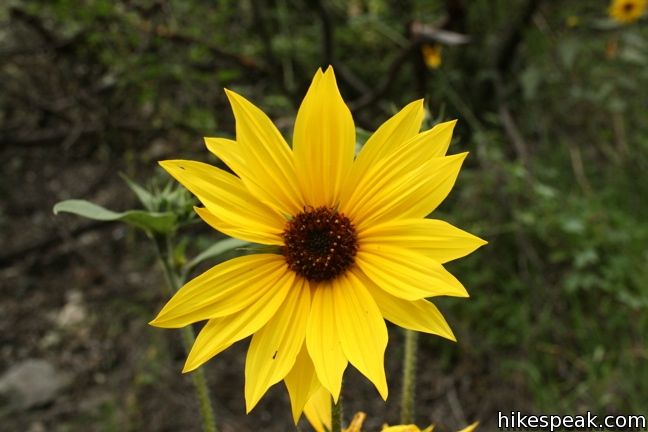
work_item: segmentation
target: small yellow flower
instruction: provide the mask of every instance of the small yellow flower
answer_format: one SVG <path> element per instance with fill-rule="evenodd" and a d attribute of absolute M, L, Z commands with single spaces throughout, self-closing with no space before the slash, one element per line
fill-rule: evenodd
<path fill-rule="evenodd" d="M 631 23 L 637 21 L 645 12 L 647 4 L 647 0 L 612 0 L 608 10 L 609 16 L 614 20 L 620 23 L 625 24 Z"/>
<path fill-rule="evenodd" d="M 426 65 L 429 69 L 436 69 L 440 67 L 442 63 L 442 46 L 439 44 L 432 44 L 434 45 L 427 44 L 423 44 L 421 49 L 422 49 L 423 58 Z"/>
<path fill-rule="evenodd" d="M 232 259 L 217 265 L 183 286 L 168 302 L 151 324 L 158 327 L 177 328 L 207 320 L 189 353 L 183 372 L 192 371 L 236 342 L 252 335 L 245 364 L 245 401 L 249 412 L 272 385 L 284 380 L 290 396 L 295 422 L 313 393 L 323 387 L 337 402 L 345 369 L 351 363 L 374 384 L 383 399 L 389 394 L 383 360 L 388 338 L 385 319 L 403 327 L 456 340 L 438 308 L 425 298 L 437 296 L 468 297 L 463 286 L 442 264 L 469 254 L 486 242 L 441 220 L 425 218 L 445 199 L 454 184 L 466 153 L 446 156 L 455 122 L 441 123 L 430 130 L 419 133 L 424 113 L 423 101 L 412 102 L 387 121 L 370 137 L 356 158 L 355 122 L 338 89 L 332 67 L 325 72 L 318 70 L 297 114 L 291 148 L 268 117 L 259 109 L 237 93 L 226 91 L 236 118 L 236 141 L 219 138 L 206 138 L 207 148 L 230 167 L 237 175 L 197 161 L 169 160 L 159 164 L 196 196 L 205 207 L 195 209 L 199 216 L 214 228 L 234 238 L 269 246 L 263 252 Z"/>

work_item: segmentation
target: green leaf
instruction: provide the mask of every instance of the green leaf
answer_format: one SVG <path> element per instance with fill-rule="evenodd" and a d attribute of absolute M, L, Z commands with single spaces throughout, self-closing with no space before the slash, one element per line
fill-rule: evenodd
<path fill-rule="evenodd" d="M 120 177 L 126 182 L 128 186 L 136 195 L 144 207 L 149 210 L 153 210 L 154 200 L 153 195 L 141 186 L 121 172 Z"/>
<path fill-rule="evenodd" d="M 229 239 L 220 240 L 209 247 L 192 259 L 186 266 L 187 271 L 193 268 L 203 261 L 220 255 L 231 250 L 249 245 L 251 243 L 236 239 L 228 238 Z"/>
<path fill-rule="evenodd" d="M 56 204 L 53 209 L 54 215 L 62 212 L 71 213 L 91 219 L 105 221 L 120 221 L 144 230 L 148 232 L 167 233 L 175 229 L 176 223 L 176 216 L 172 213 L 157 213 L 140 210 L 130 210 L 123 212 L 114 212 L 105 208 L 85 200 L 66 200 Z"/>

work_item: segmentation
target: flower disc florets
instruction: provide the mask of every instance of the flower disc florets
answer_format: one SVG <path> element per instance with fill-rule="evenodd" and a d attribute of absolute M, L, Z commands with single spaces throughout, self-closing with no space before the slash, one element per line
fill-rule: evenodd
<path fill-rule="evenodd" d="M 353 264 L 358 247 L 357 237 L 355 229 L 349 218 L 329 207 L 320 207 L 301 212 L 288 222 L 282 236 L 284 240 L 283 254 L 289 268 L 301 276 L 312 281 L 324 281 L 333 279 L 341 274 Z"/>

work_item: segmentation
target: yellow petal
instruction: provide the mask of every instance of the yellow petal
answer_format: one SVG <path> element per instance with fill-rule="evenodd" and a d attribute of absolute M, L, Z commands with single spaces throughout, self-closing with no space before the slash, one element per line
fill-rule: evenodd
<path fill-rule="evenodd" d="M 245 370 L 245 394 L 247 413 L 251 411 L 265 393 L 269 387 L 283 379 L 293 367 L 297 356 L 304 343 L 305 330 L 310 308 L 310 288 L 301 280 L 296 280 L 284 302 L 267 324 L 253 336 L 247 354 Z"/>
<path fill-rule="evenodd" d="M 418 134 L 395 151 L 405 151 L 420 154 L 421 160 L 427 160 L 434 157 L 440 157 L 445 156 L 450 145 L 454 128 L 458 120 L 453 120 L 440 123 L 428 130 Z"/>
<path fill-rule="evenodd" d="M 290 372 L 286 375 L 284 381 L 288 391 L 291 403 L 291 408 L 294 422 L 297 423 L 305 405 L 317 389 L 321 387 L 316 375 L 313 363 L 308 353 L 305 342 L 296 359 L 293 367 Z"/>
<path fill-rule="evenodd" d="M 276 234 L 269 234 L 251 230 L 241 224 L 233 225 L 225 222 L 213 214 L 206 208 L 194 207 L 194 210 L 202 220 L 216 230 L 227 235 L 227 236 L 254 243 L 270 245 L 279 245 L 283 244 L 283 240 L 279 239 Z"/>
<path fill-rule="evenodd" d="M 331 394 L 337 403 L 340 393 L 343 374 L 348 362 L 341 345 L 335 317 L 338 312 L 335 308 L 335 302 L 333 293 L 337 279 L 331 282 L 315 284 L 313 288 L 314 292 L 310 314 L 307 327 L 306 342 L 309 354 L 313 362 L 317 376 L 320 382 Z"/>
<path fill-rule="evenodd" d="M 369 153 L 369 157 L 363 158 L 364 148 L 356 161 L 348 184 L 343 195 L 340 208 L 344 212 L 350 214 L 358 214 L 359 218 L 363 218 L 372 212 L 372 208 L 367 209 L 366 206 L 379 191 L 402 183 L 410 174 L 422 169 L 432 160 L 443 156 L 450 142 L 454 126 L 456 121 L 442 123 L 423 133 L 417 135 L 410 125 L 411 134 L 407 135 L 409 139 L 405 141 L 393 141 L 387 146 L 383 146 L 384 151 L 378 155 L 373 152 Z M 416 118 L 415 105 L 411 104 L 397 115 L 407 118 L 406 114 Z M 422 181 L 429 177 L 430 171 L 438 169 L 439 161 L 422 172 L 423 177 Z M 390 119 L 383 127 L 391 123 L 394 119 Z M 422 104 L 419 107 L 422 114 Z M 378 135 L 382 128 L 376 132 Z"/>
<path fill-rule="evenodd" d="M 456 339 L 448 324 L 436 306 L 429 301 L 424 299 L 416 300 L 405 300 L 390 294 L 381 289 L 373 283 L 365 283 L 368 289 L 379 308 L 384 318 L 399 326 L 412 330 L 428 333 L 435 334 L 456 342 Z"/>
<path fill-rule="evenodd" d="M 313 394 L 304 407 L 304 414 L 316 432 L 325 432 L 331 430 L 331 424 L 332 420 L 331 415 L 331 394 L 322 386 Z"/>
<path fill-rule="evenodd" d="M 200 332 L 189 354 L 182 372 L 187 372 L 195 369 L 236 342 L 256 332 L 272 318 L 284 300 L 294 281 L 294 273 L 287 272 L 282 276 L 275 278 L 275 283 L 267 287 L 264 294 L 256 301 L 252 303 L 246 308 L 234 314 L 222 317 L 210 319 Z"/>
<path fill-rule="evenodd" d="M 406 164 L 395 164 L 390 171 L 383 171 L 381 166 L 372 168 L 375 172 L 369 176 L 367 186 L 359 188 L 363 191 L 361 195 L 357 194 L 341 210 L 355 221 L 359 230 L 387 220 L 401 218 L 417 218 L 424 217 L 435 209 L 445 198 L 453 186 L 467 153 L 457 155 L 434 158 L 413 170 L 408 169 Z"/>
<path fill-rule="evenodd" d="M 275 282 L 284 277 L 288 272 L 283 257 L 273 254 L 256 254 L 234 258 L 213 267 L 184 285 L 169 301 L 150 324 L 157 327 L 170 328 L 179 328 L 202 320 L 230 315 L 243 309 L 274 289 Z"/>
<path fill-rule="evenodd" d="M 285 215 L 294 215 L 303 208 L 303 200 L 297 183 L 291 150 L 271 120 L 258 108 L 243 97 L 231 91 L 226 90 L 236 121 L 236 141 L 239 147 L 241 158 L 244 162 L 244 169 L 239 165 L 235 170 L 243 179 L 248 188 L 270 206 Z"/>
<path fill-rule="evenodd" d="M 442 161 L 438 163 L 432 163 L 431 170 L 427 172 L 427 178 L 422 179 L 421 183 L 419 184 L 403 197 L 402 201 L 393 206 L 389 211 L 385 211 L 380 218 L 385 219 L 399 217 L 414 218 L 425 217 L 431 213 L 443 202 L 450 192 L 455 183 L 462 165 L 468 153 L 462 153 L 460 154 L 433 159 Z"/>
<path fill-rule="evenodd" d="M 469 254 L 487 242 L 469 233 L 459 229 L 444 221 L 431 219 L 395 219 L 379 224 L 370 226 L 357 233 L 361 244 L 400 246 L 419 252 L 439 262 L 444 263 L 465 256 Z"/>
<path fill-rule="evenodd" d="M 390 246 L 370 245 L 362 245 L 356 257 L 357 264 L 364 274 L 378 286 L 394 296 L 407 300 L 415 300 L 435 296 L 469 297 L 463 285 L 438 262 L 420 253 L 402 248 Z"/>
<path fill-rule="evenodd" d="M 369 138 L 363 147 L 353 165 L 353 174 L 354 178 L 364 178 L 369 167 L 375 164 L 380 160 L 391 155 L 418 133 L 420 129 L 424 113 L 423 100 L 418 100 L 409 104 L 379 127 Z"/>
<path fill-rule="evenodd" d="M 317 72 L 296 117 L 293 139 L 293 148 L 296 168 L 306 204 L 315 207 L 323 206 L 336 207 L 342 186 L 350 170 L 353 161 L 355 149 L 355 129 L 352 117 L 338 90 L 333 70 L 330 66 L 325 73 Z"/>
<path fill-rule="evenodd" d="M 345 276 L 339 277 L 339 283 L 333 284 L 332 289 L 334 301 L 336 323 L 341 345 L 346 358 L 364 375 L 373 382 L 383 399 L 387 398 L 388 392 L 384 364 L 384 355 L 388 340 L 387 328 L 380 310 L 362 282 L 349 271 Z"/>
<path fill-rule="evenodd" d="M 238 171 L 246 172 L 245 163 L 240 153 L 240 149 L 236 141 L 229 139 L 214 137 L 205 137 L 204 139 L 207 149 L 224 163 L 241 178 L 241 173 Z"/>
<path fill-rule="evenodd" d="M 463 429 L 457 432 L 472 432 L 476 430 L 479 424 L 479 421 L 478 421 L 476 422 L 475 422 Z"/>
<path fill-rule="evenodd" d="M 161 166 L 200 200 L 210 212 L 228 225 L 243 228 L 253 234 L 256 240 L 250 238 L 242 239 L 265 244 L 282 244 L 281 235 L 285 225 L 285 219 L 278 213 L 261 202 L 246 189 L 240 179 L 216 167 L 196 161 L 171 160 L 160 162 Z"/>

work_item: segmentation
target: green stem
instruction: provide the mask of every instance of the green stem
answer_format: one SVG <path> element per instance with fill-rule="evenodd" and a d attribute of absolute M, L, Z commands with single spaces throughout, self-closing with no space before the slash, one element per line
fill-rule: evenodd
<path fill-rule="evenodd" d="M 418 333 L 411 330 L 405 330 L 405 347 L 403 373 L 403 379 L 401 399 L 401 424 L 410 424 L 414 423 L 415 388 L 416 384 L 416 370 L 418 343 Z"/>
<path fill-rule="evenodd" d="M 203 368 L 201 367 L 190 373 L 199 403 L 199 407 L 202 419 L 203 427 L 203 432 L 218 432 L 207 383 Z M 170 295 L 173 295 L 182 285 L 182 278 L 172 262 L 172 250 L 169 236 L 154 236 L 158 258 L 162 264 Z M 195 340 L 195 334 L 191 326 L 187 326 L 182 329 L 182 341 L 186 352 L 188 354 Z"/>
<path fill-rule="evenodd" d="M 340 394 L 337 404 L 334 400 L 331 396 L 331 432 L 342 432 L 342 395 Z"/>

